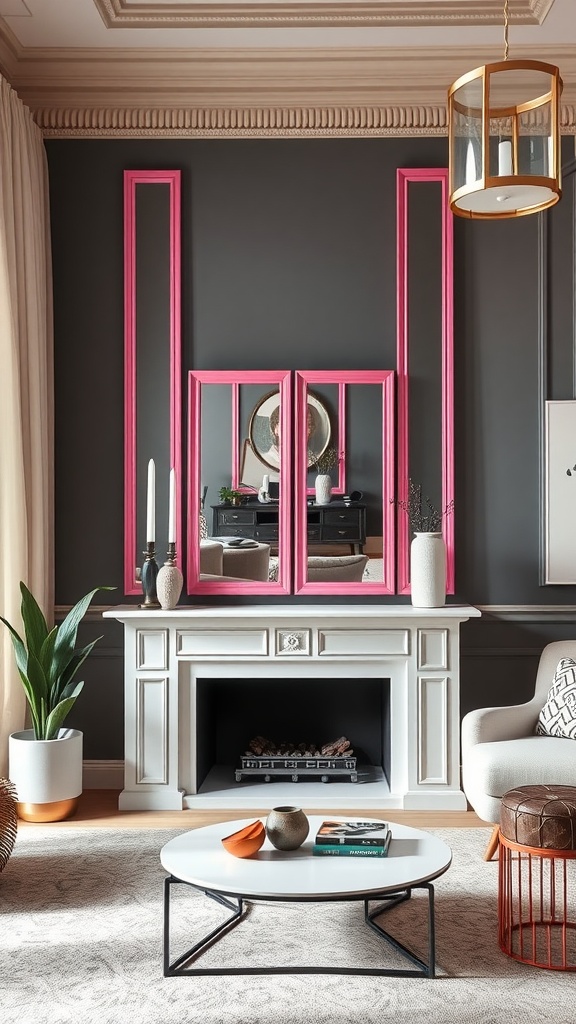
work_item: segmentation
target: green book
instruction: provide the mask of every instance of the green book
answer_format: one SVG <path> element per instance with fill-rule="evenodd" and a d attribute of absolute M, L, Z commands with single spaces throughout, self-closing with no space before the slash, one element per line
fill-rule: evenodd
<path fill-rule="evenodd" d="M 346 843 L 340 843 L 332 845 L 315 843 L 312 849 L 313 855 L 319 856 L 372 857 L 387 857 L 391 836 L 390 829 L 387 834 L 387 841 L 385 845 L 379 846 L 371 846 Z"/>

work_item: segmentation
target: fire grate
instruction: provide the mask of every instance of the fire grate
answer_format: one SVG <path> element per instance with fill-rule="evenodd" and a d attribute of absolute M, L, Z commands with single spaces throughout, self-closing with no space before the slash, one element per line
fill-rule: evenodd
<path fill-rule="evenodd" d="M 240 782 L 246 777 L 262 776 L 267 783 L 274 778 L 289 777 L 292 782 L 298 782 L 302 776 L 320 777 L 321 782 L 328 782 L 333 778 L 340 779 L 344 776 L 349 776 L 349 782 L 357 783 L 357 758 L 341 756 L 331 757 L 306 757 L 288 758 L 279 756 L 261 757 L 241 756 L 241 767 L 235 770 L 235 782 Z"/>
<path fill-rule="evenodd" d="M 319 747 L 314 743 L 302 743 L 296 744 L 284 741 L 279 744 L 263 736 L 259 735 L 250 740 L 247 751 L 240 757 L 241 765 L 235 772 L 235 780 L 240 783 L 245 777 L 261 776 L 267 783 L 274 778 L 288 777 L 295 783 L 303 776 L 320 777 L 322 782 L 328 782 L 333 778 L 340 778 L 347 775 L 352 783 L 357 781 L 357 759 L 349 741 L 344 735 Z"/>

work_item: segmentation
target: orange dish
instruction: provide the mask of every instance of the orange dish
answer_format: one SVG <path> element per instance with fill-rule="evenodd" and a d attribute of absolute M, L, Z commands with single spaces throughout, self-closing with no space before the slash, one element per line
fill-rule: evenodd
<path fill-rule="evenodd" d="M 259 820 L 254 821 L 254 822 L 229 836 L 222 838 L 222 843 L 227 851 L 237 857 L 243 858 L 250 857 L 260 849 L 263 844 L 266 837 L 266 832 L 264 824 Z"/>

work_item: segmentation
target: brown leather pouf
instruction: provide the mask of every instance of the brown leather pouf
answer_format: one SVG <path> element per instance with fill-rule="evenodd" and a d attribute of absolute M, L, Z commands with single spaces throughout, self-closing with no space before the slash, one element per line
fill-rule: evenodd
<path fill-rule="evenodd" d="M 563 786 L 535 785 L 521 787 L 508 791 L 502 799 L 500 821 L 500 830 L 502 835 L 513 842 L 533 848 L 560 850 L 576 850 L 576 787 Z"/>
<path fill-rule="evenodd" d="M 502 797 L 499 843 L 499 886 L 498 899 L 500 948 L 509 955 L 531 965 L 559 970 L 576 970 L 576 787 L 567 786 L 535 785 L 519 787 L 508 792 Z"/>

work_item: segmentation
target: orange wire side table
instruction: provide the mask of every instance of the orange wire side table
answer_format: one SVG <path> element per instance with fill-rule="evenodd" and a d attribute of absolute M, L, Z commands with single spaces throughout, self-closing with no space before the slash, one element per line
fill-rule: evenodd
<path fill-rule="evenodd" d="M 576 971 L 576 787 L 535 785 L 519 787 L 506 793 L 502 800 L 499 839 L 499 871 L 498 896 L 499 946 L 506 954 L 529 965 L 556 970 Z"/>

